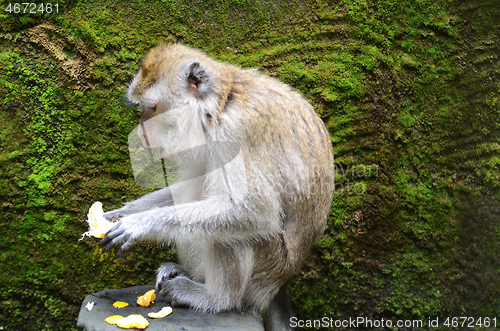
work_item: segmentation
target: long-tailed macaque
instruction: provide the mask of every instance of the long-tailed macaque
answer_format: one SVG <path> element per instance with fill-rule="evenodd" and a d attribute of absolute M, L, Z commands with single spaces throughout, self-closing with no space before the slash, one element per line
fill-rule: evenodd
<path fill-rule="evenodd" d="M 137 242 L 147 240 L 175 244 L 180 265 L 168 263 L 160 267 L 157 274 L 157 292 L 175 304 L 183 304 L 204 312 L 217 312 L 250 308 L 264 313 L 266 330 L 290 330 L 291 305 L 289 284 L 292 278 L 299 270 L 311 247 L 316 244 L 324 229 L 330 208 L 334 185 L 334 162 L 330 138 L 324 124 L 312 107 L 301 95 L 274 78 L 213 60 L 201 52 L 179 44 L 157 46 L 148 53 L 128 89 L 127 100 L 142 107 L 142 117 L 138 131 L 145 147 L 161 147 L 162 155 L 175 161 L 179 165 L 181 179 L 177 183 L 125 204 L 122 208 L 105 213 L 105 218 L 121 220 L 101 240 L 106 249 L 119 245 L 118 254 Z"/>

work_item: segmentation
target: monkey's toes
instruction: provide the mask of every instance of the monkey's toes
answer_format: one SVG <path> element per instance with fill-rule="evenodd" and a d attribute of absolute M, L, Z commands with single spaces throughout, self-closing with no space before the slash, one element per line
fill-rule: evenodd
<path fill-rule="evenodd" d="M 164 263 L 157 271 L 157 277 L 156 288 L 158 293 L 167 298 L 169 294 L 169 282 L 177 277 L 182 276 L 189 278 L 188 272 L 180 266 L 174 263 Z"/>
<path fill-rule="evenodd" d="M 182 267 L 174 263 L 165 263 L 158 269 L 157 274 L 157 280 L 160 281 L 167 281 L 175 278 L 179 276 L 184 276 L 189 278 L 188 272 Z"/>

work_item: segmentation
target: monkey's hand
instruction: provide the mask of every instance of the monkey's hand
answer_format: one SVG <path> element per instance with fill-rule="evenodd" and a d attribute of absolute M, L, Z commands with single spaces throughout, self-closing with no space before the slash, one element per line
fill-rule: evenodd
<path fill-rule="evenodd" d="M 128 213 L 123 209 L 125 208 L 120 208 L 118 209 L 112 210 L 104 213 L 103 215 L 105 219 L 111 222 L 117 221 L 121 219 L 123 217 L 128 216 Z"/>
<path fill-rule="evenodd" d="M 101 245 L 105 246 L 102 250 L 107 251 L 113 247 L 119 245 L 120 247 L 116 254 L 117 256 L 121 255 L 124 251 L 141 239 L 140 235 L 142 232 L 140 227 L 138 223 L 135 219 L 134 215 L 130 215 L 122 218 L 120 220 L 116 225 L 109 230 L 101 241 Z"/>

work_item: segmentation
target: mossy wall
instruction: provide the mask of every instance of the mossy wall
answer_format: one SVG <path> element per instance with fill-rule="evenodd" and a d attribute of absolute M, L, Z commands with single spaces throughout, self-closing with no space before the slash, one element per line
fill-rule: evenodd
<path fill-rule="evenodd" d="M 102 201 L 107 211 L 148 191 L 134 184 L 127 148 L 128 133 L 138 124 L 140 112 L 123 106 L 123 91 L 147 50 L 162 42 L 181 42 L 203 50 L 218 59 L 247 67 L 254 67 L 293 86 L 310 100 L 330 130 L 336 158 L 336 189 L 327 230 L 294 285 L 295 315 L 300 319 L 327 318 L 418 319 L 427 322 L 429 317 L 468 316 L 497 318 L 500 325 L 500 2 L 495 0 L 463 1 L 432 0 L 244 1 L 58 1 L 59 13 L 17 14 L 5 11 L 10 2 L 1 0 L 0 23 L 0 234 L 0 330 L 72 330 L 81 302 L 87 294 L 107 288 L 153 283 L 155 268 L 164 260 L 173 259 L 174 252 L 144 242 L 119 259 L 102 252 L 96 240 L 78 238 L 86 230 L 86 211 L 95 200 Z"/>

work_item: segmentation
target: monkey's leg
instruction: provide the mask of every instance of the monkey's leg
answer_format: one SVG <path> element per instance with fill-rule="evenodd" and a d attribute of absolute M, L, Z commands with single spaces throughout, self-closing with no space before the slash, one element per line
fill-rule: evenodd
<path fill-rule="evenodd" d="M 169 289 L 167 283 L 171 280 L 177 277 L 184 276 L 182 277 L 190 278 L 188 273 L 186 269 L 177 264 L 173 263 L 165 263 L 157 270 L 156 291 L 158 295 L 162 296 L 173 306 L 180 305 L 174 297 L 170 295 Z"/>
<path fill-rule="evenodd" d="M 231 307 L 221 307 L 220 302 L 215 298 L 208 294 L 207 285 L 193 281 L 184 275 L 181 275 L 171 279 L 165 276 L 159 284 L 157 279 L 157 286 L 160 290 L 159 295 L 164 296 L 166 300 L 170 302 L 173 305 L 186 305 L 194 309 L 205 312 L 216 313 L 225 309 L 229 309 Z"/>
<path fill-rule="evenodd" d="M 264 314 L 264 325 L 266 330 L 273 331 L 288 331 L 292 330 L 290 323 L 290 319 L 292 316 L 292 306 L 291 302 L 290 289 L 287 283 L 280 288 L 278 292 L 275 296 L 271 301 L 268 310 Z"/>
<path fill-rule="evenodd" d="M 158 285 L 161 289 L 159 295 L 163 296 L 174 305 L 186 305 L 196 310 L 204 312 L 215 313 L 240 308 L 241 304 L 235 300 L 235 298 L 231 292 L 220 292 L 210 291 L 206 284 L 196 282 L 184 275 L 181 275 L 171 279 L 163 278 L 163 281 Z"/>
<path fill-rule="evenodd" d="M 244 294 L 250 277 L 253 264 L 253 256 L 252 249 L 247 245 L 229 247 L 215 243 L 206 247 L 205 251 L 201 253 L 209 263 L 205 263 L 206 267 L 204 284 L 193 280 L 185 269 L 177 265 L 169 263 L 164 265 L 158 270 L 157 285 L 160 295 L 162 295 L 173 304 L 182 304 L 201 311 L 215 313 L 222 311 L 242 308 Z"/>

